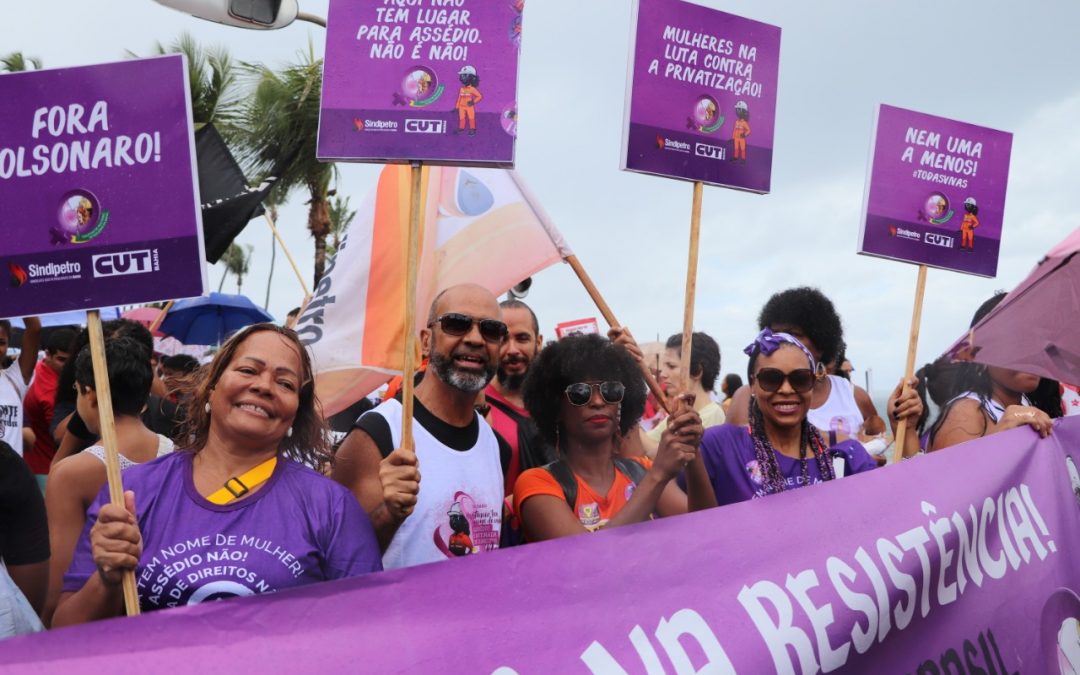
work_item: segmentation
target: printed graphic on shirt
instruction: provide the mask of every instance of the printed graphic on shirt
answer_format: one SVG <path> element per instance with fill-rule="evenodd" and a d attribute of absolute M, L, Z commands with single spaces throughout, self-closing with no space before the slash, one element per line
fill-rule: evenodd
<path fill-rule="evenodd" d="M 141 566 L 137 586 L 144 605 L 161 608 L 197 604 L 208 601 L 275 591 L 287 575 L 297 579 L 304 571 L 304 567 L 295 555 L 269 539 L 255 536 L 218 533 L 184 540 L 160 548 L 147 563 Z"/>
<path fill-rule="evenodd" d="M 763 484 L 763 475 L 758 461 L 755 459 L 746 464 L 746 469 L 754 485 L 759 486 Z"/>
<path fill-rule="evenodd" d="M 586 529 L 591 531 L 597 529 L 602 524 L 599 506 L 596 502 L 587 504 L 583 504 L 578 507 L 578 519 Z"/>
<path fill-rule="evenodd" d="M 445 509 L 446 518 L 433 532 L 434 545 L 448 558 L 461 557 L 481 552 L 491 551 L 498 548 L 499 534 L 497 527 L 501 519 L 501 510 L 478 501 L 464 491 L 458 491 Z"/>

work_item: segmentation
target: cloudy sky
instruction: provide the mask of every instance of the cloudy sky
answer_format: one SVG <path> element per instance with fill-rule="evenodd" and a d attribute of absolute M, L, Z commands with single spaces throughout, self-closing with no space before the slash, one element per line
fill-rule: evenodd
<path fill-rule="evenodd" d="M 777 2 L 699 0 L 702 4 L 781 26 L 782 40 L 772 194 L 761 196 L 716 188 L 705 190 L 695 325 L 721 343 L 725 371 L 745 371 L 741 348 L 754 334 L 757 311 L 772 292 L 797 285 L 815 285 L 834 300 L 843 318 L 849 354 L 861 383 L 865 369 L 872 369 L 875 398 L 882 397 L 902 373 L 917 269 L 910 265 L 855 255 L 874 107 L 886 103 L 1015 133 L 999 277 L 986 279 L 930 270 L 918 360 L 930 361 L 966 328 L 973 310 L 996 290 L 1013 288 L 1048 248 L 1080 224 L 1080 132 L 1080 43 L 1075 38 L 1080 6 L 1065 0 L 1019 3 L 1000 0 Z M 532 0 L 528 3 L 520 79 L 517 166 L 592 276 L 618 317 L 643 340 L 681 331 L 692 185 L 618 170 L 630 22 L 630 0 Z M 291 60 L 311 42 L 322 53 L 323 29 L 302 22 L 275 32 L 246 31 L 196 20 L 146 0 L 9 0 L 0 29 L 0 53 L 17 50 L 43 59 L 48 68 L 121 60 L 127 51 L 150 53 L 156 41 L 169 42 L 186 30 L 204 44 L 226 45 L 237 59 L 277 65 Z M 537 275 L 529 299 L 548 334 L 559 321 L 599 315 L 569 269 L 564 264 Z M 313 250 L 301 194 L 282 213 L 280 227 L 306 278 L 311 276 Z M 262 221 L 254 221 L 238 241 L 256 246 L 256 258 L 243 289 L 261 304 L 268 290 L 270 235 Z M 303 293 L 279 254 L 270 293 L 270 311 L 279 317 L 300 302 Z M 378 167 L 345 165 L 338 189 L 356 204 L 373 183 Z M 302 0 L 302 10 L 325 16 L 329 0 Z M 222 269 L 210 269 L 211 284 L 216 289 Z"/>

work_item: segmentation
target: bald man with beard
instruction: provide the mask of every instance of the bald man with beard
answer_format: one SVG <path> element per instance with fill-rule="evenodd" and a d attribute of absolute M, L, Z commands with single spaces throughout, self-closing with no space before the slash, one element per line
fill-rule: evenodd
<path fill-rule="evenodd" d="M 441 291 L 432 304 L 426 325 L 420 332 L 421 345 L 431 362 L 414 395 L 413 431 L 415 450 L 401 448 L 402 407 L 399 395 L 361 416 L 339 450 L 332 477 L 350 489 L 370 516 L 383 550 L 384 568 L 392 569 L 492 551 L 499 547 L 505 472 L 511 453 L 509 447 L 474 410 L 476 398 L 494 376 L 508 331 L 496 297 L 478 285 L 464 284 Z"/>

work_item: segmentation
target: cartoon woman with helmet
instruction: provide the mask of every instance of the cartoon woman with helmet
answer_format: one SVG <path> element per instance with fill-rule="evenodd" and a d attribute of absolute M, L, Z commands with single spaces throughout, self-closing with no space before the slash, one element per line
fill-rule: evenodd
<path fill-rule="evenodd" d="M 474 553 L 474 547 L 471 537 L 471 530 L 470 525 L 462 509 L 460 502 L 454 502 L 447 514 L 449 518 L 449 523 L 453 533 L 449 538 L 448 545 L 449 552 L 456 557 L 461 557 Z"/>
<path fill-rule="evenodd" d="M 458 113 L 459 126 L 456 132 L 458 134 L 465 130 L 466 120 L 469 124 L 469 136 L 476 135 L 476 120 L 475 105 L 483 99 L 481 93 L 477 88 L 480 81 L 475 68 L 470 65 L 464 65 L 458 73 L 462 86 L 459 92 L 455 107 Z"/>
<path fill-rule="evenodd" d="M 738 101 L 734 107 L 737 118 L 732 134 L 733 146 L 733 153 L 731 161 L 741 160 L 745 165 L 746 159 L 746 138 L 750 135 L 751 131 L 749 123 L 749 112 L 747 103 L 744 101 Z"/>
<path fill-rule="evenodd" d="M 960 248 L 974 251 L 974 229 L 979 226 L 979 221 L 977 217 L 978 207 L 974 198 L 968 197 L 964 202 L 964 208 L 965 214 L 961 223 L 961 241 Z"/>

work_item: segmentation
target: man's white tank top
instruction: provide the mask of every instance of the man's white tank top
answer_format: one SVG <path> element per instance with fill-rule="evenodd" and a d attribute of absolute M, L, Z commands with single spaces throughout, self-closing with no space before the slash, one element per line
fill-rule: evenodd
<path fill-rule="evenodd" d="M 448 447 L 414 419 L 413 434 L 421 478 L 418 502 L 413 512 L 400 526 L 383 556 L 384 569 L 405 567 L 495 550 L 499 547 L 502 519 L 503 477 L 498 440 L 490 426 L 480 417 L 478 439 L 472 448 L 462 451 Z M 395 448 L 400 446 L 402 409 L 400 401 L 391 399 L 366 414 L 379 414 L 387 421 Z"/>
<path fill-rule="evenodd" d="M 816 427 L 824 433 L 834 431 L 853 437 L 862 427 L 864 420 L 854 397 L 854 385 L 844 378 L 833 375 L 828 375 L 831 385 L 829 397 L 821 407 L 809 410 L 808 419 Z"/>

